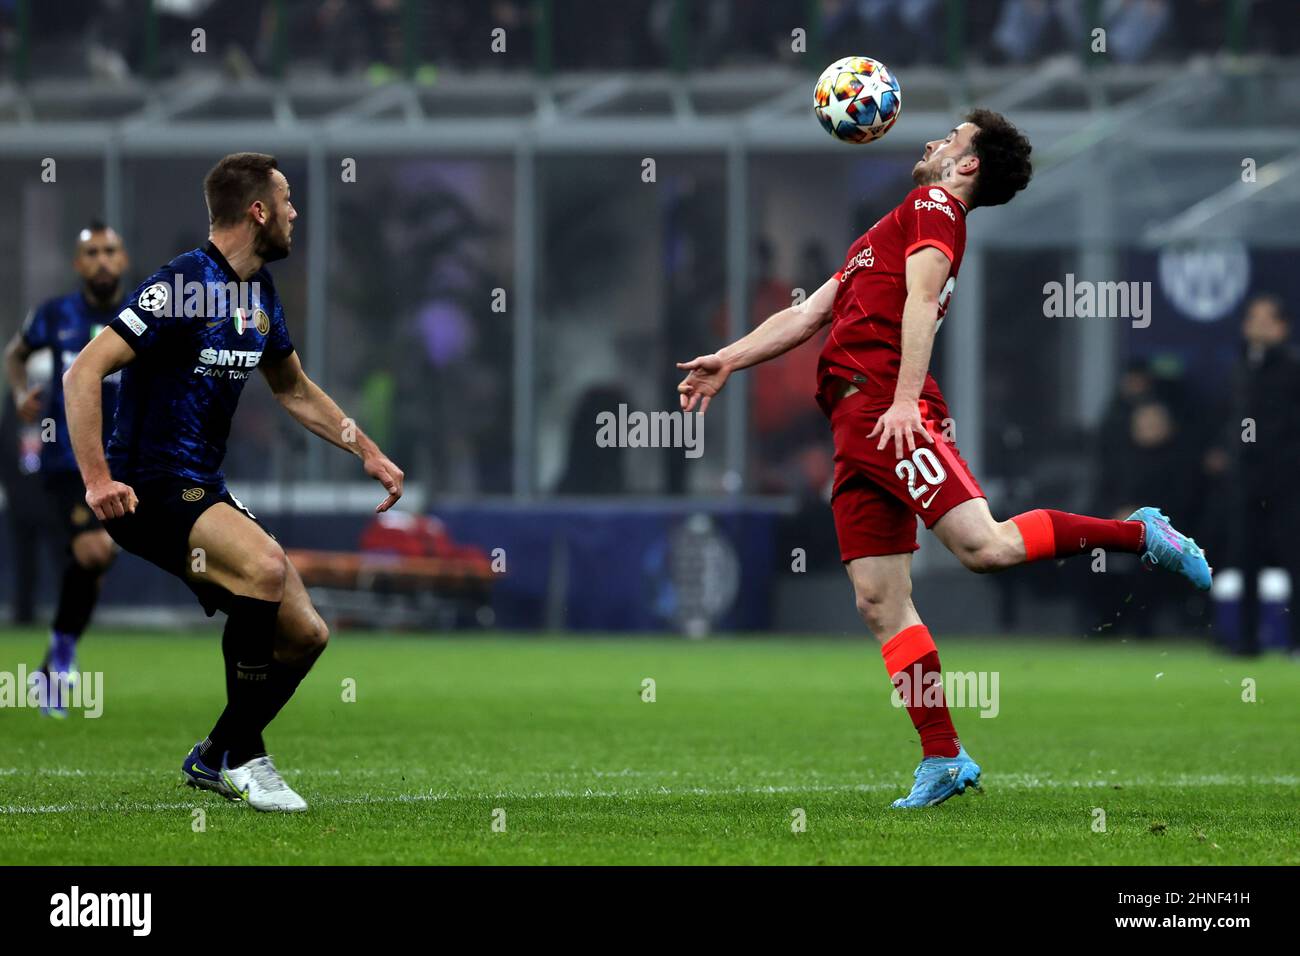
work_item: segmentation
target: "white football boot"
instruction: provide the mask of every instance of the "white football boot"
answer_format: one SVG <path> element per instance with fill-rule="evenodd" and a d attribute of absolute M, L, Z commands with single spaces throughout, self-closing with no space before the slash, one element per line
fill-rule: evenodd
<path fill-rule="evenodd" d="M 255 758 L 236 768 L 225 766 L 223 760 L 222 779 L 235 794 L 256 810 L 271 812 L 301 812 L 307 810 L 307 802 L 285 782 L 271 760 L 270 755 Z"/>

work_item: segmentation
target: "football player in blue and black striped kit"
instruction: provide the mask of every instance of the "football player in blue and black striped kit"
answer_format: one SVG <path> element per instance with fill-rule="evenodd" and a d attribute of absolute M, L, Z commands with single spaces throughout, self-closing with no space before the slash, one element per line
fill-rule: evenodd
<path fill-rule="evenodd" d="M 238 152 L 220 160 L 203 181 L 210 222 L 209 242 L 174 259 L 137 288 L 107 330 L 77 357 L 64 380 L 70 430 L 89 505 L 118 544 L 186 581 L 209 615 L 220 609 L 228 615 L 223 635 L 227 705 L 208 734 L 187 755 L 181 768 L 186 782 L 267 811 L 305 811 L 307 803 L 283 780 L 265 749 L 262 733 L 291 696 L 324 648 L 328 634 L 298 575 L 278 543 L 227 489 L 221 469 L 232 419 L 245 382 L 259 371 L 284 409 L 311 432 L 360 458 L 364 472 L 381 483 L 387 495 L 375 510 L 386 511 L 401 497 L 404 475 L 304 372 L 286 327 L 284 312 L 265 264 L 289 255 L 295 218 L 289 184 L 272 155 Z M 121 387 L 115 426 L 106 454 L 101 438 L 100 382 L 120 369 Z"/>
<path fill-rule="evenodd" d="M 5 370 L 19 415 L 28 423 L 41 422 L 43 439 L 39 470 L 53 509 L 56 527 L 64 537 L 67 552 L 48 652 L 34 675 L 43 714 L 66 717 L 68 690 L 77 673 L 76 648 L 94 612 L 103 578 L 115 555 L 113 542 L 84 500 L 85 493 L 68 434 L 61 377 L 81 350 L 115 319 L 123 304 L 122 276 L 130 264 L 121 239 L 115 230 L 96 219 L 79 232 L 72 263 L 81 281 L 78 291 L 46 301 L 33 310 L 5 349 Z M 29 383 L 27 364 L 32 355 L 48 350 L 52 358 L 53 373 L 49 387 Z M 110 426 L 117 397 L 117 377 L 104 379 L 101 396 L 106 426 Z"/>

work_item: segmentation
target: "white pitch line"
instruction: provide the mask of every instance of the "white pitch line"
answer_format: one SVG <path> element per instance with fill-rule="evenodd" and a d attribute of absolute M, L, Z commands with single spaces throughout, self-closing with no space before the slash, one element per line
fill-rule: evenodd
<path fill-rule="evenodd" d="M 891 781 L 870 784 L 802 785 L 721 788 L 711 787 L 656 787 L 619 790 L 571 789 L 484 793 L 453 793 L 448 791 L 342 798 L 322 797 L 309 801 L 315 806 L 347 806 L 482 800 L 494 801 L 583 798 L 622 799 L 658 796 L 753 796 L 777 794 L 844 793 L 871 793 L 906 789 L 903 784 Z M 1177 788 L 1266 785 L 1295 786 L 1300 783 L 1300 776 L 1256 777 L 1236 777 L 1228 775 L 1186 776 L 1132 780 L 1055 781 L 1027 775 L 1006 775 L 986 784 L 991 790 L 1096 789 L 1144 787 Z M 211 799 L 206 797 L 190 802 L 168 802 L 66 803 L 30 806 L 18 805 L 0 806 L 0 815 L 51 814 L 82 812 L 163 812 L 192 809 L 200 803 L 211 804 Z"/>

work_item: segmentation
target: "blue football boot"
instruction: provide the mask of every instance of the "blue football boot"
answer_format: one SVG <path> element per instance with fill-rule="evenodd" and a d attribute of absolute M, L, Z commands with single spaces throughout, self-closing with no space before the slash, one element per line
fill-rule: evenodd
<path fill-rule="evenodd" d="M 37 691 L 40 702 L 39 712 L 44 715 L 61 719 L 67 717 L 70 692 L 78 680 L 76 660 L 76 638 L 53 630 L 45 661 L 39 670 L 31 674 L 29 681 Z"/>
<path fill-rule="evenodd" d="M 1204 553 L 1194 540 L 1173 528 L 1168 519 L 1159 509 L 1150 506 L 1140 508 L 1131 515 L 1128 520 L 1142 522 L 1145 528 L 1145 551 L 1141 557 L 1144 564 L 1181 574 L 1200 590 L 1209 591 L 1212 581 L 1212 570 L 1206 560 Z"/>
<path fill-rule="evenodd" d="M 908 796 L 896 800 L 891 804 L 891 808 L 920 808 L 938 805 L 953 796 L 963 794 L 967 787 L 980 791 L 981 768 L 969 756 L 964 747 L 959 747 L 959 753 L 955 758 L 937 757 L 925 757 L 914 772 L 914 785 Z"/>
<path fill-rule="evenodd" d="M 183 782 L 189 786 L 214 792 L 230 800 L 239 800 L 243 797 L 227 784 L 221 771 L 210 767 L 200 755 L 201 742 L 196 744 L 182 764 Z"/>

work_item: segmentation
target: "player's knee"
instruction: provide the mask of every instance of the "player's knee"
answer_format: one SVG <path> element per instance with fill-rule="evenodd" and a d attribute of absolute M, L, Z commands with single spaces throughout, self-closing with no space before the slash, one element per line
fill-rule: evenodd
<path fill-rule="evenodd" d="M 979 544 L 963 544 L 953 549 L 955 555 L 965 568 L 976 573 L 986 573 L 990 570 L 988 566 L 988 552 Z"/>
<path fill-rule="evenodd" d="M 288 568 L 287 559 L 282 549 L 273 542 L 269 543 L 247 559 L 245 570 L 248 585 L 263 599 L 272 600 L 279 600 L 283 593 Z"/>
<path fill-rule="evenodd" d="M 95 574 L 101 574 L 107 571 L 113 560 L 113 546 L 111 540 L 105 535 L 102 539 L 91 535 L 84 535 L 74 544 L 74 557 L 78 564 L 85 570 Z"/>
<path fill-rule="evenodd" d="M 1004 541 L 998 536 L 991 536 L 975 543 L 955 549 L 956 555 L 966 568 L 976 573 L 984 574 L 1003 570 L 1013 564 L 1011 552 Z"/>
<path fill-rule="evenodd" d="M 900 617 L 901 611 L 907 600 L 907 594 L 893 593 L 895 589 L 881 588 L 860 588 L 855 589 L 855 595 L 857 610 L 869 629 L 877 636 L 893 633 L 891 629 Z"/>

